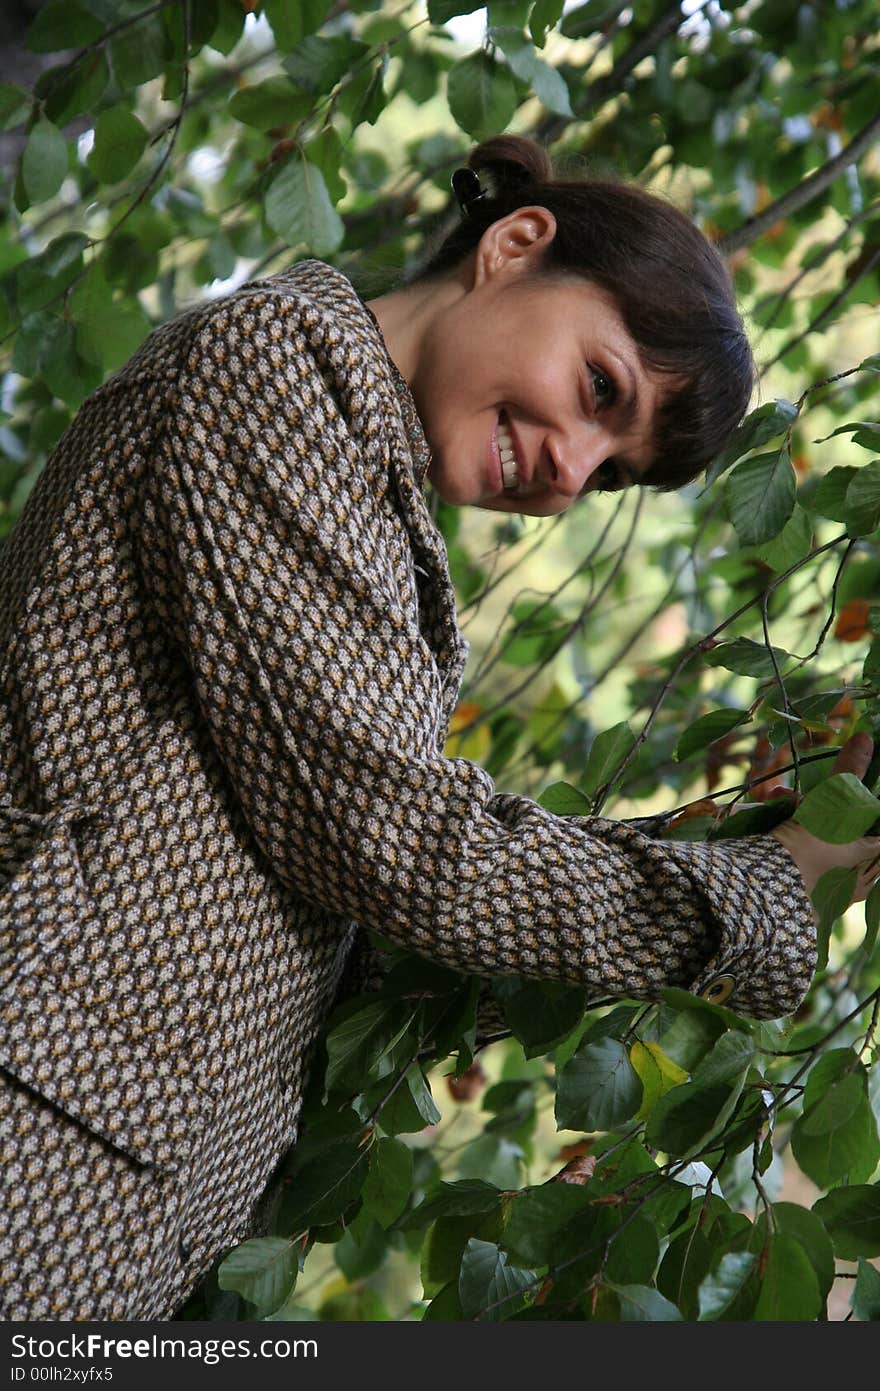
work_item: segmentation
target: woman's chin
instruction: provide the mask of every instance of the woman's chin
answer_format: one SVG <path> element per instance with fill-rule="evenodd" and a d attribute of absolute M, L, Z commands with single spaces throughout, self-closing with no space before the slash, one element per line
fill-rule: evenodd
<path fill-rule="evenodd" d="M 484 498 L 474 487 L 465 480 L 446 477 L 439 471 L 435 472 L 429 468 L 427 476 L 433 490 L 443 502 L 456 507 L 472 505 L 478 506 L 486 505 Z"/>

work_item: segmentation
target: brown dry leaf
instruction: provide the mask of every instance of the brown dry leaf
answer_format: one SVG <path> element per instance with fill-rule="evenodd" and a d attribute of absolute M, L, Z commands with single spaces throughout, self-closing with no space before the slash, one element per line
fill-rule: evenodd
<path fill-rule="evenodd" d="M 834 636 L 842 641 L 853 642 L 861 640 L 871 632 L 868 622 L 870 607 L 869 601 L 865 599 L 852 599 L 843 605 L 838 615 L 834 630 Z"/>
<path fill-rule="evenodd" d="M 592 1155 L 579 1155 L 571 1160 L 555 1175 L 548 1181 L 582 1185 L 588 1183 L 594 1172 L 596 1165 L 596 1158 Z"/>

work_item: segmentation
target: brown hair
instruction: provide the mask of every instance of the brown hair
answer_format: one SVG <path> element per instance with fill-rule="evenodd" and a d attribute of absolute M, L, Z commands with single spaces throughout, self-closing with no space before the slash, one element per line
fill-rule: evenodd
<path fill-rule="evenodd" d="M 500 136 L 484 141 L 472 152 L 467 166 L 478 174 L 486 194 L 469 201 L 458 224 L 416 274 L 416 281 L 440 275 L 467 258 L 491 223 L 525 205 L 541 205 L 553 213 L 558 226 L 543 269 L 549 272 L 576 272 L 612 295 L 646 368 L 677 378 L 657 414 L 655 457 L 642 483 L 670 490 L 692 480 L 723 447 L 747 410 L 754 380 L 754 363 L 725 263 L 705 237 L 682 212 L 636 185 L 602 179 L 568 180 L 555 178 L 551 160 L 541 145 L 519 136 Z"/>

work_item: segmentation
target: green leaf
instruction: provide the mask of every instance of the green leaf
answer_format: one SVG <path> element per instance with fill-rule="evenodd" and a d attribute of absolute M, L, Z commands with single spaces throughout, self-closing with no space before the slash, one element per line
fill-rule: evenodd
<path fill-rule="evenodd" d="M 83 234 L 73 232 L 65 234 L 51 242 L 44 252 L 22 263 L 15 276 L 15 290 L 19 314 L 24 317 L 56 301 L 82 271 L 82 254 L 89 241 Z"/>
<path fill-rule="evenodd" d="M 873 1257 L 880 1255 L 880 1185 L 859 1184 L 835 1189 L 814 1204 L 812 1210 L 823 1222 L 831 1237 L 837 1256 L 845 1260 L 857 1260 L 860 1256 Z"/>
<path fill-rule="evenodd" d="M 493 1243 L 471 1238 L 468 1242 L 463 1255 L 458 1287 L 462 1311 L 466 1319 L 482 1316 L 494 1321 L 505 1319 L 522 1304 L 522 1292 L 533 1287 L 536 1280 L 535 1271 L 512 1266 L 506 1253 Z"/>
<path fill-rule="evenodd" d="M 698 1152 L 725 1123 L 732 1113 L 740 1096 L 748 1070 L 754 1056 L 754 1042 L 747 1034 L 732 1030 L 722 1036 L 694 1071 L 690 1081 L 667 1092 L 656 1104 L 647 1125 L 646 1136 L 649 1143 L 681 1158 Z"/>
<path fill-rule="evenodd" d="M 517 978 L 504 978 L 494 982 L 494 991 L 503 1008 L 505 1019 L 516 1037 L 522 1042 L 527 1057 L 533 1057 L 547 1052 L 571 1032 L 583 1015 L 584 1007 L 584 991 L 578 987 L 571 987 L 555 982 L 535 981 Z"/>
<path fill-rule="evenodd" d="M 462 1321 L 464 1316 L 461 1307 L 458 1291 L 458 1283 L 456 1279 L 446 1286 L 435 1296 L 422 1316 L 423 1321 L 437 1320 L 442 1321 Z"/>
<path fill-rule="evenodd" d="M 441 25 L 458 16 L 471 14 L 485 6 L 486 0 L 428 0 L 428 15 L 432 24 Z"/>
<path fill-rule="evenodd" d="M 642 1102 L 642 1084 L 630 1061 L 626 1048 L 618 1040 L 607 1038 L 594 1043 L 583 1043 L 559 1075 L 555 1109 L 557 1127 L 587 1131 L 610 1130 L 634 1115 Z"/>
<path fill-rule="evenodd" d="M 860 1321 L 880 1321 L 880 1271 L 863 1258 L 859 1256 L 857 1276 L 850 1302 L 856 1319 Z"/>
<path fill-rule="evenodd" d="M 671 1241 L 663 1257 L 657 1276 L 657 1288 L 681 1310 L 683 1315 L 689 1321 L 696 1320 L 698 1309 L 698 1288 L 709 1272 L 713 1258 L 713 1249 L 703 1231 L 697 1226 L 690 1226 Z"/>
<path fill-rule="evenodd" d="M 270 185 L 265 200 L 266 217 L 270 226 L 292 247 L 303 246 L 318 256 L 327 256 L 339 247 L 344 237 L 344 226 L 331 201 L 321 171 L 304 158 L 294 155 L 283 166 Z"/>
<path fill-rule="evenodd" d="M 778 536 L 794 509 L 796 493 L 795 475 L 787 452 L 783 450 L 754 456 L 736 466 L 727 482 L 726 493 L 729 514 L 743 545 L 760 544 Z"/>
<path fill-rule="evenodd" d="M 476 1180 L 463 1180 L 449 1183 L 444 1182 L 404 1219 L 400 1225 L 403 1230 L 424 1229 L 436 1220 L 449 1216 L 464 1216 L 488 1214 L 498 1207 L 501 1194 L 495 1186 Z"/>
<path fill-rule="evenodd" d="M 572 116 L 572 111 L 569 90 L 560 72 L 544 60 L 538 57 L 532 44 L 519 27 L 502 26 L 489 28 L 489 36 L 503 51 L 514 74 L 523 82 L 528 84 L 545 107 L 558 114 Z"/>
<path fill-rule="evenodd" d="M 699 1321 L 722 1320 L 729 1314 L 743 1294 L 757 1264 L 757 1256 L 746 1252 L 727 1252 L 721 1259 L 716 1270 L 705 1277 L 699 1286 L 698 1297 Z"/>
<path fill-rule="evenodd" d="M 880 800 L 873 796 L 856 776 L 850 773 L 837 773 L 829 776 L 808 792 L 794 813 L 794 819 L 819 839 L 832 844 L 846 844 L 865 835 L 880 815 Z"/>
<path fill-rule="evenodd" d="M 822 1056 L 811 1069 L 805 1090 L 803 1111 L 793 1128 L 791 1138 L 792 1152 L 800 1168 L 822 1189 L 844 1180 L 851 1183 L 870 1178 L 880 1154 L 876 1123 L 868 1100 L 865 1070 L 850 1049 L 834 1049 Z"/>
<path fill-rule="evenodd" d="M 246 17 L 245 12 L 238 0 L 219 0 L 217 14 L 217 22 L 207 41 L 207 46 L 227 57 L 241 39 Z M 264 2 L 263 8 L 265 13 L 266 6 Z"/>
<path fill-rule="evenodd" d="M 565 0 L 536 0 L 529 21 L 529 28 L 535 45 L 539 48 L 543 48 L 547 34 L 558 23 L 563 11 Z"/>
<path fill-rule="evenodd" d="M 321 134 L 310 140 L 305 147 L 305 152 L 309 162 L 321 171 L 330 197 L 335 206 L 347 194 L 347 185 L 341 170 L 344 152 L 341 140 L 333 127 L 327 127 Z"/>
<path fill-rule="evenodd" d="M 375 124 L 385 107 L 387 100 L 384 85 L 384 81 L 388 66 L 388 53 L 382 53 L 377 62 L 366 65 L 341 88 L 338 99 L 340 109 L 347 115 L 353 128 L 362 123 Z"/>
<path fill-rule="evenodd" d="M 32 127 L 23 151 L 21 165 L 21 175 L 27 197 L 31 205 L 46 201 L 57 194 L 68 171 L 68 154 L 66 141 L 56 126 L 42 116 Z"/>
<path fill-rule="evenodd" d="M 792 1202 L 780 1202 L 772 1204 L 772 1213 L 775 1230 L 793 1240 L 805 1253 L 817 1281 L 821 1301 L 826 1299 L 832 1287 L 835 1277 L 835 1264 L 832 1243 L 824 1226 L 817 1216 L 807 1208 Z M 767 1232 L 766 1214 L 762 1212 L 757 1218 L 750 1244 L 752 1250 L 759 1253 L 763 1248 Z"/>
<path fill-rule="evenodd" d="M 39 372 L 50 343 L 61 327 L 61 321 L 45 310 L 27 316 L 14 337 L 11 365 L 14 372 L 26 377 L 36 376 Z"/>
<path fill-rule="evenodd" d="M 821 443 L 836 436 L 843 434 L 851 434 L 853 442 L 869 450 L 880 450 L 880 422 L 874 421 L 864 421 L 862 422 L 850 422 L 840 426 L 817 443 Z"/>
<path fill-rule="evenodd" d="M 352 1201 L 360 1194 L 369 1170 L 369 1149 L 356 1138 L 343 1138 L 307 1160 L 295 1170 L 282 1203 L 278 1224 L 282 1229 L 295 1234 L 313 1226 L 323 1225 L 336 1221 Z"/>
<path fill-rule="evenodd" d="M 76 409 L 82 402 L 101 382 L 102 372 L 99 366 L 83 358 L 77 350 L 75 326 L 69 322 L 60 324 L 58 330 L 46 344 L 41 373 L 43 379 L 54 395 Z"/>
<path fill-rule="evenodd" d="M 350 1282 L 358 1281 L 371 1274 L 382 1265 L 388 1254 L 390 1238 L 388 1234 L 366 1208 L 362 1207 L 354 1218 L 348 1222 L 341 1238 L 335 1245 L 334 1255 L 335 1263 Z"/>
<path fill-rule="evenodd" d="M 309 113 L 313 105 L 312 97 L 298 89 L 288 77 L 274 76 L 252 85 L 239 89 L 232 97 L 229 104 L 230 116 L 244 124 L 262 130 L 287 126 L 298 121 Z"/>
<path fill-rule="evenodd" d="M 95 143 L 87 158 L 88 168 L 100 183 L 116 183 L 126 178 L 138 162 L 147 144 L 148 133 L 139 118 L 124 106 L 117 106 L 101 113 L 95 123 Z"/>
<path fill-rule="evenodd" d="M 765 834 L 783 821 L 790 817 L 796 804 L 794 796 L 775 797 L 762 804 L 757 804 L 742 811 L 736 812 L 711 826 L 707 836 L 710 841 L 739 838 L 745 835 Z"/>
<path fill-rule="evenodd" d="M 848 532 L 853 536 L 865 535 L 877 529 L 880 524 L 880 460 L 876 460 L 857 470 L 847 489 L 845 501 L 845 518 Z"/>
<path fill-rule="evenodd" d="M 711 484 L 747 453 L 786 432 L 799 415 L 798 407 L 790 402 L 778 399 L 758 408 L 752 412 L 735 432 L 728 446 L 713 462 L 707 472 L 707 484 Z"/>
<path fill-rule="evenodd" d="M 767 677 L 775 674 L 773 661 L 768 648 L 747 638 L 740 637 L 723 643 L 704 654 L 704 661 L 711 666 L 719 666 L 738 674 L 756 677 Z M 790 654 L 781 648 L 772 647 L 781 672 L 792 658 Z"/>
<path fill-rule="evenodd" d="M 329 1061 L 325 1075 L 325 1085 L 328 1092 L 340 1087 L 350 1090 L 359 1086 L 365 1078 L 387 1075 L 393 1065 L 393 1049 L 409 1027 L 409 1015 L 402 1019 L 399 1005 L 384 999 L 374 999 L 365 1004 L 353 1001 L 335 1014 L 325 1041 Z"/>
<path fill-rule="evenodd" d="M 590 1208 L 591 1194 L 581 1186 L 553 1182 L 526 1189 L 513 1200 L 504 1230 L 504 1243 L 517 1259 L 541 1266 L 556 1258 L 563 1233 L 569 1230 L 574 1219 Z"/>
<path fill-rule="evenodd" d="M 23 123 L 30 111 L 32 99 L 29 93 L 16 85 L 0 81 L 0 130 L 11 130 Z"/>
<path fill-rule="evenodd" d="M 94 111 L 99 103 L 110 80 L 110 70 L 105 51 L 98 49 L 76 64 L 48 69 L 35 84 L 35 93 L 44 103 L 45 115 L 62 129 L 79 114 Z"/>
<path fill-rule="evenodd" d="M 538 798 L 538 804 L 555 815 L 562 816 L 588 816 L 592 814 L 593 801 L 579 790 L 570 784 L 561 781 L 548 785 Z"/>
<path fill-rule="evenodd" d="M 298 88 L 315 96 L 330 92 L 340 80 L 348 75 L 359 61 L 366 57 L 370 50 L 368 45 L 343 35 L 327 36 L 311 35 L 298 44 L 283 62 L 283 66 Z"/>
<path fill-rule="evenodd" d="M 421 1246 L 420 1273 L 425 1299 L 437 1294 L 451 1281 L 457 1282 L 464 1250 L 470 1237 L 475 1236 L 487 1241 L 499 1241 L 503 1227 L 503 1210 L 499 1204 L 489 1214 L 442 1217 L 431 1225 Z"/>
<path fill-rule="evenodd" d="M 627 722 L 621 722 L 597 735 L 593 741 L 581 781 L 581 785 L 585 793 L 590 794 L 595 792 L 613 778 L 621 764 L 631 751 L 635 742 L 635 738 Z"/>
<path fill-rule="evenodd" d="M 517 94 L 511 73 L 505 65 L 499 63 L 486 52 L 480 50 L 453 65 L 448 74 L 447 91 L 450 111 L 458 125 L 477 141 L 504 131 L 517 107 Z"/>
<path fill-rule="evenodd" d="M 145 17 L 141 22 L 119 32 L 110 42 L 111 61 L 115 78 L 121 92 L 131 92 L 144 83 L 163 74 L 170 57 L 166 31 L 160 16 Z"/>
<path fill-rule="evenodd" d="M 271 26 L 277 47 L 283 53 L 289 52 L 303 39 L 319 28 L 329 12 L 332 0 L 298 0 L 294 5 L 288 0 L 263 0 L 262 9 Z"/>
<path fill-rule="evenodd" d="M 768 1251 L 761 1278 L 759 1296 L 752 1317 L 756 1321 L 814 1321 L 824 1305 L 816 1276 L 807 1253 L 793 1236 L 783 1233 L 774 1233 L 770 1238 Z"/>
<path fill-rule="evenodd" d="M 868 959 L 873 955 L 877 941 L 878 929 L 880 925 L 880 884 L 876 884 L 870 892 L 865 903 L 865 913 L 866 931 L 863 943 L 863 949 Z"/>
<path fill-rule="evenodd" d="M 256 1307 L 258 1314 L 267 1314 L 280 1307 L 295 1286 L 298 1269 L 295 1243 L 287 1237 L 262 1237 L 249 1240 L 235 1248 L 222 1260 L 217 1276 L 220 1289 L 236 1291 Z"/>
<path fill-rule="evenodd" d="M 489 23 L 491 27 L 498 26 L 515 26 L 520 30 L 525 27 L 533 0 L 488 0 L 487 7 Z"/>
<path fill-rule="evenodd" d="M 375 1217 L 382 1227 L 388 1227 L 398 1218 L 406 1206 L 412 1189 L 413 1169 L 413 1153 L 404 1142 L 391 1137 L 382 1137 L 373 1145 L 370 1156 L 370 1167 L 362 1192 L 364 1205 Z"/>
<path fill-rule="evenodd" d="M 76 349 L 86 360 L 109 370 L 126 362 L 151 330 L 150 321 L 136 300 L 116 302 L 99 266 L 94 264 L 72 292 L 68 305 L 70 321 L 76 326 Z"/>
<path fill-rule="evenodd" d="M 362 1109 L 364 1118 L 376 1112 L 378 1122 L 388 1135 L 417 1132 L 435 1123 L 440 1119 L 441 1114 L 434 1101 L 427 1081 L 420 1065 L 415 1061 L 406 1070 L 402 1084 L 392 1086 L 391 1078 L 385 1078 L 364 1092 Z"/>
<path fill-rule="evenodd" d="M 813 524 L 808 513 L 796 502 L 793 513 L 778 536 L 767 542 L 754 548 L 753 554 L 777 572 L 783 572 L 804 558 L 813 547 Z"/>
<path fill-rule="evenodd" d="M 817 952 L 817 970 L 823 970 L 827 964 L 830 933 L 833 925 L 847 909 L 852 901 L 858 876 L 856 870 L 842 867 L 835 867 L 821 875 L 810 896 L 818 914 Z"/>
<path fill-rule="evenodd" d="M 567 627 L 559 610 L 545 601 L 525 601 L 514 604 L 512 611 L 513 627 L 505 636 L 500 660 L 515 666 L 527 666 L 541 661 L 558 650 L 561 638 Z"/>
<path fill-rule="evenodd" d="M 816 488 L 804 501 L 804 505 L 821 516 L 842 522 L 847 518 L 846 497 L 850 484 L 860 471 L 855 466 L 835 466 L 823 477 Z"/>
<path fill-rule="evenodd" d="M 620 1318 L 624 1321 L 648 1321 L 653 1322 L 682 1321 L 682 1314 L 676 1305 L 652 1287 L 643 1285 L 618 1285 L 610 1284 L 609 1287 L 615 1291 L 620 1301 Z"/>
<path fill-rule="evenodd" d="M 664 987 L 661 992 L 661 998 L 677 1010 L 688 1012 L 693 1015 L 708 1017 L 718 1021 L 720 1025 L 718 1031 L 719 1035 L 725 1028 L 752 1036 L 756 1025 L 723 1006 L 713 1004 L 699 996 L 679 987 Z M 680 1061 L 668 1045 L 668 1035 L 664 1035 L 661 1041 L 669 1055 Z"/>
<path fill-rule="evenodd" d="M 868 651 L 863 667 L 863 677 L 866 682 L 880 683 L 880 639 L 875 639 Z M 870 621 L 874 624 L 873 616 Z M 873 786 L 877 786 L 876 779 Z"/>
<path fill-rule="evenodd" d="M 679 740 L 672 756 L 679 761 L 704 748 L 752 718 L 749 710 L 731 709 L 719 709 L 710 712 L 692 723 Z"/>
<path fill-rule="evenodd" d="M 549 111 L 562 116 L 574 116 L 569 89 L 561 73 L 551 64 L 538 58 L 535 62 L 531 80 L 532 89 L 536 97 Z"/>
<path fill-rule="evenodd" d="M 74 0 L 47 0 L 37 14 L 27 33 L 27 47 L 34 52 L 51 52 L 85 46 L 99 39 L 104 31 L 102 23 Z"/>

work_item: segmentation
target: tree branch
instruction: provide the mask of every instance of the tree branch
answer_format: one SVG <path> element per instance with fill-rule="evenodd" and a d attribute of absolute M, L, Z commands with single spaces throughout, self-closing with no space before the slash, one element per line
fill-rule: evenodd
<path fill-rule="evenodd" d="M 716 245 L 721 255 L 726 257 L 759 239 L 770 227 L 806 206 L 823 192 L 851 165 L 870 149 L 880 135 L 880 114 L 869 121 L 844 149 L 796 186 L 762 211 L 722 238 Z"/>

